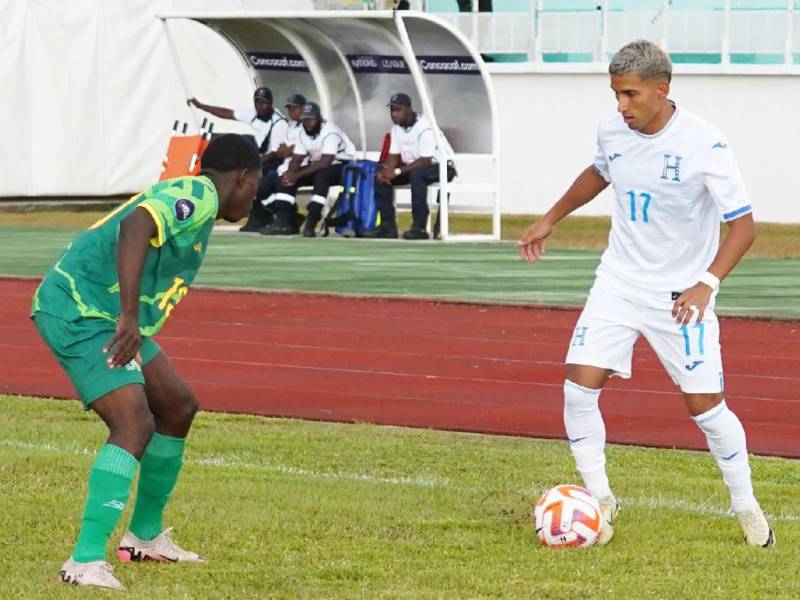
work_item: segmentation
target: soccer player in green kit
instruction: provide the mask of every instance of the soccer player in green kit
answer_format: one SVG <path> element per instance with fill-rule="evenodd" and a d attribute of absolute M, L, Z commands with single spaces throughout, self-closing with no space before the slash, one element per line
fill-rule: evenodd
<path fill-rule="evenodd" d="M 203 154 L 201 175 L 163 181 L 143 191 L 80 234 L 44 278 L 33 299 L 32 317 L 42 336 L 74 383 L 85 408 L 94 410 L 111 430 L 108 440 L 99 451 L 88 479 L 88 495 L 74 552 L 59 571 L 60 582 L 124 590 L 105 558 L 109 538 L 125 508 L 137 467 L 141 468 L 136 500 L 129 529 L 120 542 L 117 553 L 121 561 L 204 562 L 198 554 L 179 548 L 162 524 L 163 510 L 174 488 L 181 467 L 185 440 L 197 408 L 196 399 L 152 338 L 187 291 L 204 259 L 215 218 L 236 222 L 248 215 L 262 173 L 257 147 L 240 135 L 226 134 L 214 139 Z"/>

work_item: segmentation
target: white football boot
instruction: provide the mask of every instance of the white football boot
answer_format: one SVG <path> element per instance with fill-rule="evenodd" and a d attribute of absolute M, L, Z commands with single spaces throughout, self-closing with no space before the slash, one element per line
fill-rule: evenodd
<path fill-rule="evenodd" d="M 619 503 L 615 497 L 612 495 L 599 500 L 602 518 L 601 526 L 596 543 L 598 545 L 604 545 L 611 541 L 614 535 L 613 522 L 619 511 Z"/>
<path fill-rule="evenodd" d="M 759 505 L 757 503 L 754 508 L 748 510 L 737 512 L 735 514 L 741 526 L 747 544 L 753 546 L 769 547 L 775 545 L 775 535 L 768 522 Z"/>
<path fill-rule="evenodd" d="M 204 563 L 205 559 L 196 553 L 182 549 L 171 539 L 170 534 L 171 528 L 167 528 L 153 540 L 145 541 L 140 539 L 129 531 L 121 538 L 117 551 L 117 556 L 122 563 L 142 561 L 173 562 Z"/>
<path fill-rule="evenodd" d="M 117 590 L 125 590 L 124 585 L 113 576 L 113 567 L 108 563 L 102 560 L 83 563 L 79 563 L 75 561 L 70 557 L 64 564 L 59 572 L 58 581 L 72 585 L 91 586 Z"/>

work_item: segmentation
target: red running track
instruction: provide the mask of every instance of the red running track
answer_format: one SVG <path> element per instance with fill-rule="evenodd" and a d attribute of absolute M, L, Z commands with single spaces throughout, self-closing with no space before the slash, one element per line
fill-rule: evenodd
<path fill-rule="evenodd" d="M 342 422 L 363 421 L 384 424 L 552 438 L 563 438 L 562 411 L 563 357 L 578 314 L 576 310 L 438 303 L 428 301 L 196 290 L 187 295 L 157 339 L 198 397 L 202 409 Z M 800 323 L 723 318 L 722 331 L 728 403 L 744 422 L 751 452 L 800 458 Z M 634 357 L 634 377 L 627 381 L 612 379 L 601 400 L 610 442 L 651 446 L 705 449 L 705 440 L 686 413 L 681 397 L 647 344 L 640 342 Z M 36 281 L 0 279 L 0 392 L 74 399 L 76 393 L 27 317 Z"/>

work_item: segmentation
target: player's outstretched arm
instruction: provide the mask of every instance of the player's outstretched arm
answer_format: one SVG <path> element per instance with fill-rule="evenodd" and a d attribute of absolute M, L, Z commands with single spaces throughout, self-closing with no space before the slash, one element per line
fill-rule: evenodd
<path fill-rule="evenodd" d="M 728 233 L 721 245 L 712 263 L 708 268 L 708 272 L 719 281 L 723 280 L 738 263 L 750 247 L 755 239 L 755 228 L 752 213 L 728 222 Z M 693 314 L 697 314 L 696 323 L 701 322 L 712 295 L 716 290 L 707 283 L 701 281 L 683 292 L 675 301 L 672 312 L 673 316 L 678 323 L 687 324 L 692 320 Z"/>
<path fill-rule="evenodd" d="M 721 245 L 716 256 L 709 269 L 721 282 L 739 262 L 755 240 L 755 227 L 752 212 L 736 219 L 727 222 L 728 233 Z"/>
<path fill-rule="evenodd" d="M 137 208 L 121 222 L 117 252 L 117 263 L 120 292 L 120 313 L 115 334 L 104 348 L 104 352 L 110 352 L 109 365 L 114 368 L 124 366 L 136 357 L 141 343 L 141 337 L 139 327 L 139 301 L 141 276 L 150 242 L 157 234 L 155 222 L 148 212 L 143 208 Z"/>
<path fill-rule="evenodd" d="M 518 243 L 519 251 L 521 258 L 530 262 L 536 262 L 544 253 L 544 241 L 552 232 L 556 224 L 565 217 L 594 198 L 610 184 L 597 172 L 592 165 L 583 170 L 565 193 L 545 215 L 526 229 Z"/>
<path fill-rule="evenodd" d="M 219 118 L 235 120 L 234 112 L 232 109 L 223 107 L 212 106 L 201 102 L 195 98 L 187 99 L 187 104 L 194 106 Z"/>

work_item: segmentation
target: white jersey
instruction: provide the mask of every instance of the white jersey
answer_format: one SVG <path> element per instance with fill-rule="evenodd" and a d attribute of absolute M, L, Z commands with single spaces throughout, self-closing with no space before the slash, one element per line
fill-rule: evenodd
<path fill-rule="evenodd" d="M 253 129 L 253 133 L 260 152 L 267 153 L 276 151 L 280 145 L 286 143 L 289 128 L 288 119 L 277 110 L 274 110 L 269 120 L 265 121 L 258 117 L 255 108 L 235 110 L 233 113 L 236 120 L 250 125 Z"/>
<path fill-rule="evenodd" d="M 319 133 L 313 136 L 309 135 L 301 125 L 298 131 L 299 135 L 294 146 L 294 155 L 307 156 L 309 163 L 315 163 L 320 161 L 322 155 L 335 155 L 333 164 L 354 159 L 356 155 L 356 148 L 345 132 L 331 122 L 324 121 Z"/>
<path fill-rule="evenodd" d="M 439 152 L 432 125 L 424 115 L 415 112 L 416 119 L 413 125 L 407 128 L 399 125 L 394 125 L 391 130 L 390 154 L 400 155 L 403 164 L 409 164 L 420 158 L 432 158 L 432 162 L 438 163 Z M 443 150 L 446 160 L 452 159 L 454 152 L 442 134 Z"/>
<path fill-rule="evenodd" d="M 713 261 L 719 246 L 719 222 L 732 220 L 751 212 L 751 203 L 736 161 L 727 139 L 713 126 L 682 108 L 677 106 L 672 118 L 659 133 L 647 135 L 631 130 L 617 112 L 600 122 L 594 168 L 607 181 L 613 184 L 614 200 L 608 249 L 603 253 L 595 286 L 619 290 L 622 286 L 631 295 L 651 305 L 672 305 L 671 292 L 680 292 L 694 285 Z"/>
<path fill-rule="evenodd" d="M 291 121 L 289 124 L 289 128 L 285 145 L 291 147 L 295 146 L 299 137 L 302 126 L 301 122 Z M 287 170 L 291 161 L 291 157 L 287 157 L 279 166 L 276 173 L 280 176 L 284 174 Z M 301 166 L 307 166 L 307 157 L 302 161 Z"/>

